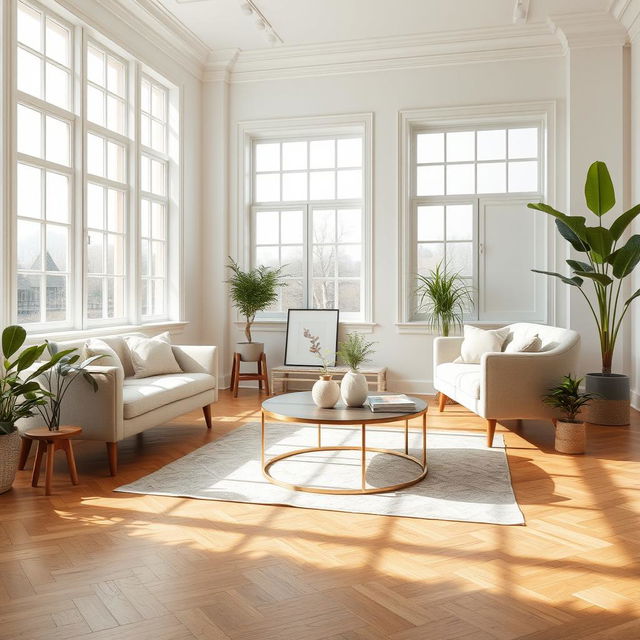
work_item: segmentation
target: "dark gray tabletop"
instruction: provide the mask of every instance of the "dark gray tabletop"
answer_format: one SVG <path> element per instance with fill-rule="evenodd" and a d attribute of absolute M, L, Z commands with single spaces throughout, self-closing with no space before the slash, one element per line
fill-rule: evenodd
<path fill-rule="evenodd" d="M 356 408 L 348 408 L 340 400 L 334 408 L 326 409 L 319 408 L 314 404 L 311 392 L 307 391 L 279 395 L 269 398 L 262 403 L 262 408 L 264 412 L 284 421 L 330 424 L 368 424 L 388 422 L 403 420 L 422 415 L 428 408 L 427 401 L 411 396 L 416 405 L 415 411 L 410 413 L 398 412 L 373 413 L 368 406 Z M 385 393 L 372 393 L 371 395 L 385 395 Z"/>

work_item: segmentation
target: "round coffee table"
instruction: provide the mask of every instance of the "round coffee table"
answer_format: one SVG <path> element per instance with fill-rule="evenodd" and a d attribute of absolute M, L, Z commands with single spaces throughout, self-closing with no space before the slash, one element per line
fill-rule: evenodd
<path fill-rule="evenodd" d="M 416 404 L 416 412 L 408 413 L 391 412 L 387 413 L 374 413 L 367 407 L 349 408 L 340 403 L 331 409 L 321 409 L 313 403 L 311 392 L 298 392 L 275 396 L 263 401 L 261 411 L 261 462 L 264 476 L 272 483 L 289 489 L 311 493 L 345 495 L 383 493 L 408 487 L 422 480 L 427 474 L 428 470 L 426 458 L 426 415 L 428 408 L 427 402 L 418 398 L 411 398 Z M 353 450 L 361 452 L 361 489 L 338 489 L 322 488 L 288 483 L 273 477 L 269 469 L 276 463 L 281 460 L 312 452 L 338 450 Z M 288 422 L 317 425 L 318 446 L 295 450 L 266 460 L 265 452 L 265 416 L 284 422 Z M 409 481 L 381 487 L 366 487 L 366 455 L 367 451 L 392 455 L 411 461 L 419 467 L 419 474 Z M 405 421 L 404 452 L 389 449 L 366 447 L 366 426 L 394 422 Z M 322 446 L 321 424 L 332 425 L 361 425 L 361 446 Z M 409 454 L 408 440 L 409 430 L 409 420 L 422 416 L 422 453 L 421 460 Z"/>

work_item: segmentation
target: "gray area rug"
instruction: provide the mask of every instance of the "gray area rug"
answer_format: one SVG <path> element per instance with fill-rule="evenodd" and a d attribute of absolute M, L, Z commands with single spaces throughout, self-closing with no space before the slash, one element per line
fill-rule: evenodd
<path fill-rule="evenodd" d="M 485 434 L 434 431 L 427 434 L 428 475 L 420 483 L 395 492 L 363 495 L 331 495 L 297 492 L 271 484 L 262 475 L 260 461 L 260 424 L 250 423 L 132 483 L 120 487 L 115 491 L 236 502 L 285 505 L 304 508 L 433 519 L 512 525 L 524 524 L 524 518 L 515 499 L 502 437 L 496 434 L 493 449 L 485 447 Z M 284 481 L 321 487 L 360 487 L 360 453 L 356 451 L 329 451 L 306 454 L 276 463 L 271 469 L 272 476 Z M 295 449 L 317 446 L 317 427 L 297 424 L 271 423 L 267 425 L 267 458 Z M 382 486 L 409 480 L 419 472 L 418 466 L 408 460 L 384 454 L 368 453 L 367 482 L 369 486 Z M 404 429 L 367 426 L 367 446 L 404 450 Z M 322 445 L 360 445 L 360 429 L 356 427 L 322 426 Z M 421 431 L 413 428 L 410 432 L 410 454 L 421 458 Z"/>

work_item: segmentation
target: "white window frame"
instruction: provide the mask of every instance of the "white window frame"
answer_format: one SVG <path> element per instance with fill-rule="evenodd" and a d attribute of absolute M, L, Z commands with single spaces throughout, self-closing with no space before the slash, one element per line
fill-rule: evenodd
<path fill-rule="evenodd" d="M 478 290 L 483 249 L 481 241 L 481 211 L 484 202 L 521 202 L 524 196 L 533 200 L 543 197 L 548 203 L 555 200 L 555 102 L 525 103 L 426 109 L 403 111 L 399 113 L 398 143 L 399 149 L 399 255 L 397 317 L 396 325 L 400 333 L 428 333 L 427 323 L 415 313 L 416 225 L 418 204 L 443 204 L 447 202 L 474 202 L 474 284 L 477 304 L 483 293 Z M 522 193 L 452 195 L 435 196 L 414 196 L 415 166 L 415 153 L 414 142 L 417 133 L 495 128 L 523 127 L 529 125 L 541 126 L 539 158 L 539 190 L 536 194 Z M 554 265 L 555 236 L 551 227 L 545 219 L 547 265 Z M 547 322 L 552 322 L 555 317 L 555 283 L 549 283 L 546 299 Z M 478 303 L 476 309 L 468 319 L 477 324 L 502 324 L 500 317 L 477 323 Z"/>
<path fill-rule="evenodd" d="M 1 225 L 0 236 L 7 258 L 0 269 L 7 295 L 4 304 L 0 305 L 0 315 L 6 324 L 17 322 L 17 236 L 17 126 L 16 111 L 18 102 L 46 105 L 46 111 L 72 121 L 71 171 L 73 175 L 70 197 L 72 229 L 69 241 L 69 288 L 67 292 L 68 322 L 29 323 L 24 326 L 30 334 L 61 335 L 74 332 L 95 333 L 100 327 L 180 324 L 184 315 L 182 247 L 183 227 L 182 205 L 183 127 L 182 91 L 180 87 L 153 69 L 145 65 L 116 41 L 85 23 L 72 12 L 47 1 L 29 0 L 24 2 L 70 28 L 73 40 L 71 55 L 72 83 L 74 98 L 71 113 L 17 90 L 17 0 L 9 0 L 2 7 L 2 76 L 8 83 L 2 103 L 4 151 L 2 159 L 6 177 L 4 198 L 6 215 Z M 130 240 L 125 248 L 125 301 L 126 317 L 90 321 L 87 316 L 86 186 L 87 182 L 86 137 L 88 130 L 125 144 L 127 180 L 126 203 L 128 221 L 125 228 Z M 167 241 L 165 295 L 165 313 L 161 316 L 142 316 L 140 305 L 140 245 L 138 231 L 140 192 L 140 160 L 142 149 L 140 142 L 140 82 L 143 74 L 168 91 L 166 155 L 167 163 Z M 87 120 L 86 113 L 86 53 L 89 40 L 124 63 L 128 72 L 127 93 L 127 129 L 124 136 Z M 91 181 L 123 190 L 123 184 L 92 177 Z"/>
<path fill-rule="evenodd" d="M 373 113 L 368 113 L 327 116 L 292 118 L 244 122 L 238 123 L 237 147 L 237 182 L 236 196 L 239 214 L 235 222 L 236 255 L 241 266 L 248 267 L 252 264 L 254 248 L 252 234 L 254 209 L 277 209 L 282 210 L 309 206 L 309 210 L 316 208 L 334 208 L 348 208 L 344 201 L 333 200 L 271 203 L 253 203 L 253 150 L 255 141 L 284 141 L 361 136 L 363 140 L 363 153 L 362 180 L 363 192 L 362 201 L 358 200 L 358 207 L 362 206 L 363 223 L 361 244 L 362 248 L 362 318 L 346 322 L 368 330 L 373 324 L 373 278 L 372 267 L 373 257 L 372 234 L 372 147 Z M 273 317 L 260 319 L 258 323 L 274 323 L 284 326 L 286 319 L 281 313 Z M 305 225 L 305 243 L 309 241 L 309 231 Z M 308 263 L 304 269 L 310 269 Z"/>

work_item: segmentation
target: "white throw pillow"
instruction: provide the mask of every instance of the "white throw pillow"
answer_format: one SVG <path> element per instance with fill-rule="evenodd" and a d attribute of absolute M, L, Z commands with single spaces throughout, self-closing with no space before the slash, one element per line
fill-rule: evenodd
<path fill-rule="evenodd" d="M 481 356 L 485 353 L 492 352 L 501 352 L 503 344 L 509 333 L 509 329 L 505 328 L 494 330 L 485 330 L 469 325 L 464 325 L 464 339 L 461 348 L 461 357 L 456 361 L 471 364 L 475 364 L 480 363 Z"/>
<path fill-rule="evenodd" d="M 130 352 L 134 370 L 134 378 L 144 378 L 157 375 L 183 373 L 176 360 L 171 347 L 169 333 L 166 332 L 157 336 L 150 338 L 134 336 L 127 336 L 125 339 Z"/>
<path fill-rule="evenodd" d="M 507 344 L 504 350 L 507 353 L 528 353 L 539 352 L 542 347 L 542 341 L 537 333 L 530 336 L 518 338 L 513 340 Z"/>
<path fill-rule="evenodd" d="M 105 366 L 116 367 L 120 369 L 124 378 L 124 371 L 123 366 L 116 352 L 102 339 L 92 338 L 85 343 L 85 350 L 87 357 L 98 355 L 103 355 L 104 357 L 96 361 L 95 364 L 101 366 Z"/>

